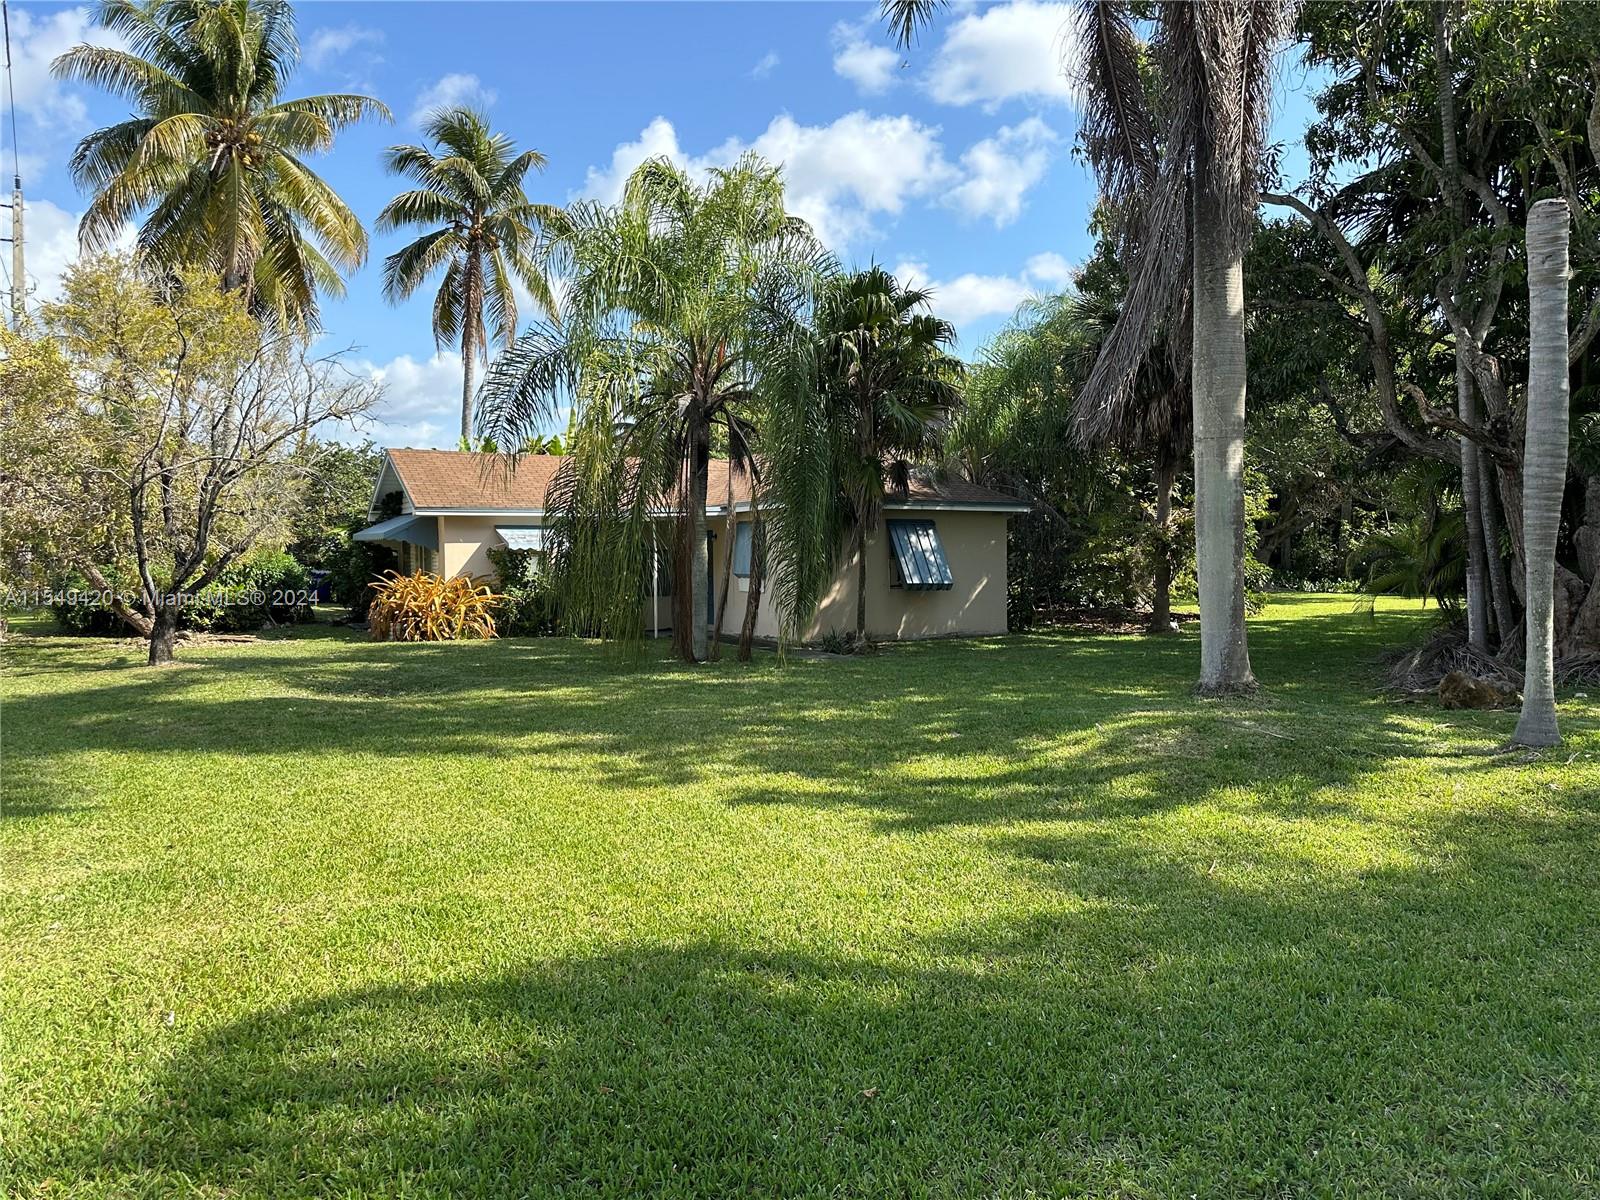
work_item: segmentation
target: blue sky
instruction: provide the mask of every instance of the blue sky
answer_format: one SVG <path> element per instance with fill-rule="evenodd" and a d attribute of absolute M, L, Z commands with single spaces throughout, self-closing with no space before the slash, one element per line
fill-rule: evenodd
<path fill-rule="evenodd" d="M 908 54 L 893 50 L 876 18 L 876 3 L 302 3 L 297 10 L 303 60 L 293 94 L 352 89 L 380 97 L 395 113 L 394 125 L 371 124 L 348 131 L 316 166 L 368 224 L 397 187 L 378 165 L 382 148 L 420 139 L 415 118 L 431 104 L 461 100 L 485 105 L 497 127 L 549 157 L 549 168 L 528 187 L 535 199 L 559 203 L 584 194 L 611 199 L 628 170 L 651 154 L 668 154 L 691 168 L 716 165 L 750 148 L 784 164 L 791 203 L 848 264 L 878 261 L 935 288 L 936 307 L 959 325 L 962 352 L 972 356 L 1031 292 L 1060 289 L 1090 248 L 1086 228 L 1095 193 L 1092 178 L 1071 152 L 1078 120 L 1058 64 L 1067 46 L 1068 6 L 1015 0 L 1005 4 L 953 4 Z M 29 202 L 30 287 L 47 298 L 76 251 L 73 230 L 84 205 L 65 168 L 71 146 L 89 129 L 124 117 L 126 107 L 93 90 L 50 81 L 48 60 L 80 41 L 101 39 L 82 6 L 15 3 L 12 26 L 23 174 Z M 380 296 L 380 261 L 406 239 L 375 235 L 369 263 L 323 311 L 329 345 L 355 347 L 359 368 L 382 375 L 385 404 L 369 434 L 386 445 L 450 445 L 459 401 L 460 359 L 435 349 L 429 330 L 429 296 L 392 309 Z M 1286 141 L 1292 179 L 1312 81 L 1288 64 L 1281 68 L 1274 139 Z"/>

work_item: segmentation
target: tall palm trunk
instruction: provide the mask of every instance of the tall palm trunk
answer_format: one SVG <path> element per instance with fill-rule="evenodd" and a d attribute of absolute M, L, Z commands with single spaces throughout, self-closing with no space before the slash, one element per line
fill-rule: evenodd
<path fill-rule="evenodd" d="M 1504 556 L 1501 551 L 1502 528 L 1497 481 L 1493 468 L 1481 448 L 1475 448 L 1479 464 L 1481 515 L 1490 589 L 1499 642 L 1497 653 L 1505 653 L 1507 644 L 1513 641 L 1517 626 L 1514 600 Z"/>
<path fill-rule="evenodd" d="M 1546 199 L 1531 206 L 1526 229 L 1529 299 L 1529 372 L 1524 463 L 1523 527 L 1526 570 L 1526 657 L 1523 709 L 1512 741 L 1527 746 L 1551 746 L 1560 742 L 1555 709 L 1553 647 L 1555 552 L 1567 466 L 1569 408 L 1568 301 L 1570 214 L 1566 200 Z"/>
<path fill-rule="evenodd" d="M 855 630 L 857 641 L 861 642 L 866 640 L 866 600 L 868 581 L 867 556 L 867 545 L 869 533 L 865 520 L 858 525 L 856 539 L 857 567 Z"/>
<path fill-rule="evenodd" d="M 1466 526 L 1467 557 L 1466 582 L 1468 629 L 1468 643 L 1475 650 L 1487 654 L 1490 648 L 1489 629 L 1490 618 L 1487 565 L 1487 547 L 1483 517 L 1483 482 L 1478 446 L 1469 438 L 1461 435 L 1459 443 L 1463 504 Z M 1458 414 L 1464 422 L 1478 423 L 1476 395 L 1465 347 L 1458 339 L 1455 364 Z"/>
<path fill-rule="evenodd" d="M 690 460 L 689 482 L 690 543 L 688 556 L 691 576 L 688 592 L 690 600 L 689 626 L 691 633 L 688 643 L 691 661 L 704 661 L 707 654 L 707 628 L 706 609 L 709 593 L 706 507 L 709 481 L 709 453 L 710 431 L 703 400 L 698 398 L 692 402 L 688 429 Z"/>
<path fill-rule="evenodd" d="M 721 659 L 721 641 L 733 575 L 736 526 L 734 507 L 733 462 L 730 455 L 728 467 L 725 503 L 725 525 L 726 543 L 723 556 L 723 568 L 710 643 L 710 654 L 713 659 Z"/>
<path fill-rule="evenodd" d="M 1244 563 L 1245 531 L 1243 464 L 1246 395 L 1245 322 L 1242 252 L 1230 234 L 1227 217 L 1206 184 L 1208 162 L 1197 162 L 1194 204 L 1193 303 L 1193 401 L 1197 567 L 1201 624 L 1201 669 L 1198 691 L 1205 696 L 1249 692 L 1256 684 L 1250 665 L 1245 628 Z"/>
<path fill-rule="evenodd" d="M 481 352 L 482 332 L 480 325 L 483 296 L 482 263 L 480 255 L 470 251 L 466 261 L 465 300 L 462 328 L 463 383 L 460 436 L 462 449 L 472 449 L 473 399 L 474 372 L 477 354 Z"/>
<path fill-rule="evenodd" d="M 752 503 L 751 565 L 750 570 L 749 589 L 738 646 L 738 661 L 748 662 L 752 656 L 753 642 L 764 585 L 765 573 L 764 550 L 764 527 L 754 497 Z"/>
<path fill-rule="evenodd" d="M 1176 474 L 1176 454 L 1164 445 L 1158 450 L 1156 469 L 1156 497 L 1155 528 L 1157 544 L 1151 618 L 1147 630 L 1152 636 L 1171 633 L 1171 588 L 1172 566 L 1171 525 L 1172 497 Z"/>

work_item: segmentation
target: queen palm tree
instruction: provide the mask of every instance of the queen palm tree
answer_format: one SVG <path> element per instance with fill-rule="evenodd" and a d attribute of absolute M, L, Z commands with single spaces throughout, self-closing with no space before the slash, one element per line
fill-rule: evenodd
<path fill-rule="evenodd" d="M 338 130 L 369 115 L 389 119 L 388 108 L 370 97 L 350 94 L 317 95 L 294 100 L 280 98 L 299 59 L 291 7 L 281 0 L 103 0 L 96 12 L 98 24 L 121 37 L 127 48 L 79 45 L 54 61 L 55 75 L 98 85 L 133 104 L 138 115 L 91 133 L 79 143 L 69 162 L 75 181 L 94 195 L 80 225 L 80 239 L 88 249 L 105 248 L 126 224 L 144 213 L 137 240 L 139 253 L 164 270 L 194 265 L 217 271 L 226 290 L 244 289 L 252 312 L 309 327 L 317 324 L 317 293 L 343 294 L 340 272 L 357 268 L 365 259 L 368 239 L 359 221 L 329 185 L 305 164 L 305 155 L 330 150 Z"/>
<path fill-rule="evenodd" d="M 711 448 L 719 430 L 735 460 L 745 457 L 753 439 L 752 418 L 767 408 L 803 413 L 809 373 L 804 316 L 816 281 L 827 270 L 827 260 L 806 223 L 786 214 L 779 171 L 749 156 L 698 184 L 666 159 L 650 160 L 633 172 L 616 207 L 582 200 L 546 219 L 552 254 L 566 281 L 562 321 L 532 324 L 497 360 L 485 380 L 476 430 L 503 446 L 514 446 L 571 405 L 567 454 L 550 494 L 557 545 L 551 571 L 572 625 L 620 640 L 638 639 L 642 627 L 640 580 L 646 578 L 661 513 L 671 513 L 674 644 L 679 656 L 695 662 L 707 657 L 708 555 L 706 513 Z M 774 424 L 802 438 L 815 423 L 797 419 Z M 802 527 L 793 513 L 780 525 Z"/>
<path fill-rule="evenodd" d="M 556 316 L 550 286 L 537 261 L 540 227 L 555 209 L 530 202 L 523 187 L 528 171 L 544 167 L 545 157 L 534 149 L 517 153 L 510 137 L 492 130 L 485 115 L 466 106 L 441 107 L 427 117 L 423 130 L 434 146 L 402 145 L 389 148 L 385 159 L 388 170 L 419 185 L 388 202 L 376 221 L 380 231 L 420 225 L 429 230 L 384 261 L 384 294 L 392 304 L 408 298 L 437 272 L 443 271 L 433 310 L 433 332 L 438 345 L 459 341 L 463 365 L 461 436 L 464 446 L 471 439 L 474 368 L 479 356 L 487 356 L 489 340 L 504 343 L 514 334 L 519 319 L 514 283 L 520 282 L 547 316 Z"/>
<path fill-rule="evenodd" d="M 1110 210 L 1124 215 L 1123 249 L 1130 282 L 1122 312 L 1084 389 L 1087 408 L 1114 413 L 1130 398 L 1153 345 L 1190 294 L 1197 553 L 1201 616 L 1201 694 L 1223 694 L 1254 689 L 1245 631 L 1243 450 L 1245 406 L 1243 252 L 1252 214 L 1270 101 L 1271 55 L 1287 24 L 1289 6 L 1274 0 L 1199 0 L 1154 6 L 1154 95 L 1149 94 L 1132 5 L 1124 0 L 1084 0 L 1080 12 L 1081 75 L 1086 88 L 1083 140 Z M 932 15 L 938 0 L 884 0 L 884 12 L 903 43 Z"/>
<path fill-rule="evenodd" d="M 1556 546 L 1567 470 L 1569 411 L 1568 313 L 1570 210 L 1566 199 L 1537 201 L 1529 210 L 1526 230 L 1529 300 L 1529 373 L 1524 464 L 1524 505 L 1526 652 L 1523 709 L 1512 741 L 1534 748 L 1560 743 L 1554 700 L 1554 583 Z"/>
<path fill-rule="evenodd" d="M 821 393 L 838 436 L 837 479 L 847 510 L 843 518 L 854 543 L 857 571 L 855 624 L 858 640 L 866 637 L 867 545 L 880 526 L 887 491 L 908 489 L 912 464 L 935 447 L 937 426 L 958 401 L 961 364 L 945 350 L 956 339 L 953 325 L 925 311 L 932 295 L 927 289 L 907 288 L 879 266 L 839 278 L 824 294 L 816 314 Z"/>

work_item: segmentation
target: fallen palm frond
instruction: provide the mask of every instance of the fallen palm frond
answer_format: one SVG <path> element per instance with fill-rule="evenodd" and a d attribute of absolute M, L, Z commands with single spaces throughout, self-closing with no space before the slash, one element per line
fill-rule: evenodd
<path fill-rule="evenodd" d="M 482 583 L 463 575 L 448 579 L 425 571 L 405 576 L 391 570 L 372 585 L 375 595 L 368 613 L 373 640 L 409 642 L 490 638 L 497 636 L 493 610 L 504 598 Z"/>

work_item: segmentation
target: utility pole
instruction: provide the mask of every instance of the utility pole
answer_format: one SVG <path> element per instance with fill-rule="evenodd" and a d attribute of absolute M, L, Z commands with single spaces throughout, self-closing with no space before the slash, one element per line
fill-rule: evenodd
<path fill-rule="evenodd" d="M 19 331 L 23 328 L 25 317 L 26 280 L 24 254 L 24 230 L 23 197 L 20 174 L 15 174 L 11 206 L 12 213 L 11 304 L 13 328 Z"/>
<path fill-rule="evenodd" d="M 10 207 L 12 212 L 11 299 L 12 324 L 14 329 L 20 331 L 24 326 L 27 285 L 25 272 L 23 194 L 20 173 L 20 153 L 18 141 L 14 77 L 9 29 L 9 9 L 4 0 L 0 0 L 0 24 L 3 28 L 4 58 L 8 93 L 14 173 L 14 183 Z"/>

